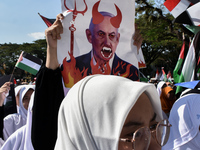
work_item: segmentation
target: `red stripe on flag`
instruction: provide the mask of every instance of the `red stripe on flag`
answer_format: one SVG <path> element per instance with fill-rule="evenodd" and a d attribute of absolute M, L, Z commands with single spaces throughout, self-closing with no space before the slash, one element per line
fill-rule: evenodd
<path fill-rule="evenodd" d="M 171 12 L 178 4 L 181 0 L 169 0 L 165 1 L 164 5 L 165 5 L 167 9 Z"/>
<path fill-rule="evenodd" d="M 162 74 L 165 75 L 165 72 L 163 66 L 162 69 Z"/>
<path fill-rule="evenodd" d="M 43 20 L 46 24 L 49 28 L 52 24 L 48 19 L 38 13 Z"/>
<path fill-rule="evenodd" d="M 184 41 L 181 49 L 180 56 L 178 56 L 182 59 L 184 59 L 184 55 L 185 45 L 185 41 Z"/>
<path fill-rule="evenodd" d="M 200 56 L 197 63 L 198 66 L 200 62 Z"/>
<path fill-rule="evenodd" d="M 47 25 L 49 27 L 53 24 L 49 22 L 45 17 L 41 16 L 44 21 Z"/>
<path fill-rule="evenodd" d="M 17 63 L 23 60 L 23 51 L 22 51 L 17 62 Z"/>

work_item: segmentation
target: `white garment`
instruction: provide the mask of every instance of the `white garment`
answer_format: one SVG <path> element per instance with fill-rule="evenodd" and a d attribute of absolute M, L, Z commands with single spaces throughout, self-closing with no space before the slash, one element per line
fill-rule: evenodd
<path fill-rule="evenodd" d="M 26 124 L 27 114 L 27 110 L 24 108 L 22 100 L 26 93 L 29 89 L 33 89 L 33 90 L 35 89 L 35 85 L 26 85 L 20 90 L 19 97 L 19 105 L 20 105 L 18 109 L 18 113 L 12 114 L 9 115 L 4 118 L 4 125 L 3 132 L 4 140 L 5 140 L 13 133 L 18 129 Z"/>
<path fill-rule="evenodd" d="M 25 85 L 19 85 L 14 88 L 15 94 L 15 96 L 17 96 L 19 92 Z"/>
<path fill-rule="evenodd" d="M 157 91 L 159 95 L 159 97 L 160 97 L 162 90 L 162 86 L 166 83 L 164 81 L 160 81 L 157 86 Z"/>
<path fill-rule="evenodd" d="M 17 96 L 20 91 L 25 85 L 19 85 L 14 88 L 15 94 L 15 98 Z M 19 112 L 19 108 L 20 109 L 18 105 L 16 106 L 17 108 L 17 112 Z"/>
<path fill-rule="evenodd" d="M 146 93 L 150 100 L 157 116 L 156 120 L 158 121 L 162 120 L 162 113 L 160 100 L 158 94 L 154 85 L 149 83 L 135 82 L 129 79 L 122 77 L 111 75 L 92 75 L 86 77 L 74 85 L 69 91 L 67 95 L 63 101 L 60 107 L 58 119 L 58 136 L 55 148 L 55 150 L 95 150 L 99 149 L 104 150 L 118 150 L 118 143 L 121 131 L 124 123 L 129 112 L 136 102 L 140 95 L 144 92 Z"/>
<path fill-rule="evenodd" d="M 182 97 L 177 100 L 174 104 L 171 110 L 170 114 L 169 121 L 172 126 L 170 131 L 170 135 L 169 139 L 167 143 L 163 148 L 163 150 L 199 150 L 200 148 L 200 133 L 199 129 L 200 123 L 200 94 L 190 94 Z"/>
<path fill-rule="evenodd" d="M 34 150 L 33 145 L 32 147 L 31 136 L 32 119 L 32 110 L 34 98 L 34 93 L 33 93 L 30 100 L 29 105 L 27 117 L 27 121 L 26 125 L 25 125 L 14 132 L 6 141 L 2 147 L 1 150 Z"/>
<path fill-rule="evenodd" d="M 4 141 L 1 137 L 0 140 L 0 149 L 4 143 Z"/>

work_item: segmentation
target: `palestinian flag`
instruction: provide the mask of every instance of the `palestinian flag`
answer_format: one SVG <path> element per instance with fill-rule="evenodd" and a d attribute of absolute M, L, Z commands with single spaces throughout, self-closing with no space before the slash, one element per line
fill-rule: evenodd
<path fill-rule="evenodd" d="M 159 72 L 157 68 L 155 78 L 157 80 L 159 80 Z"/>
<path fill-rule="evenodd" d="M 192 2 L 190 2 L 187 0 L 166 0 L 164 4 L 165 6 L 171 13 L 174 17 L 175 18 L 176 18 L 183 12 L 188 8 L 191 3 Z"/>
<path fill-rule="evenodd" d="M 178 72 L 182 65 L 184 57 L 185 45 L 185 41 L 183 41 L 183 43 L 180 53 L 177 63 L 173 72 L 173 74 L 174 82 L 177 83 L 179 82 L 179 76 Z"/>
<path fill-rule="evenodd" d="M 200 32 L 197 33 L 199 34 L 196 34 L 191 44 L 186 57 L 182 70 L 181 75 L 180 75 L 178 83 L 185 82 L 187 82 L 195 80 L 195 78 L 197 74 L 198 68 L 199 70 L 199 65 L 196 64 L 198 64 L 200 48 L 199 44 L 200 42 Z M 183 91 L 182 90 L 180 86 L 178 86 L 176 90 L 176 93 Z"/>
<path fill-rule="evenodd" d="M 172 80 L 171 71 L 168 71 L 167 77 L 167 81 L 171 83 L 172 83 Z"/>
<path fill-rule="evenodd" d="M 193 26 L 200 26 L 200 8 L 199 10 L 200 6 L 200 2 L 197 3 L 190 7 L 177 17 L 174 21 L 174 22 L 178 23 L 187 24 Z"/>
<path fill-rule="evenodd" d="M 40 17 L 41 17 L 48 27 L 49 27 L 54 23 L 56 19 L 50 19 L 45 17 L 41 15 L 39 14 L 41 13 L 38 13 Z"/>
<path fill-rule="evenodd" d="M 40 68 L 42 64 L 42 60 L 25 52 L 23 50 L 15 66 L 30 73 L 34 75 L 36 75 Z"/>
<path fill-rule="evenodd" d="M 167 79 L 167 76 L 164 70 L 164 67 L 162 67 L 162 75 L 160 79 L 161 80 L 165 81 L 166 83 Z"/>

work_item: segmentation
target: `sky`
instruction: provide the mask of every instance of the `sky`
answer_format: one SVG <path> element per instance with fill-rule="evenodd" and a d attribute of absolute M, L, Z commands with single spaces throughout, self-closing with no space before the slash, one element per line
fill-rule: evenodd
<path fill-rule="evenodd" d="M 38 39 L 44 39 L 45 35 L 44 33 L 47 26 L 38 14 L 39 13 L 44 16 L 51 19 L 56 18 L 57 14 L 61 13 L 61 0 L 0 0 L 0 44 L 9 43 L 15 43 L 20 44 L 27 43 L 31 43 Z"/>

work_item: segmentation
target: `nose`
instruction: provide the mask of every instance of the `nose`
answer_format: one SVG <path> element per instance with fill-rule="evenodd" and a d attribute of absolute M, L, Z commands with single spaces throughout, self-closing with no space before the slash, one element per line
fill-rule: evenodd
<path fill-rule="evenodd" d="M 107 36 L 109 35 L 105 36 L 104 41 L 104 45 L 106 46 L 110 46 L 111 42 L 109 36 Z"/>

